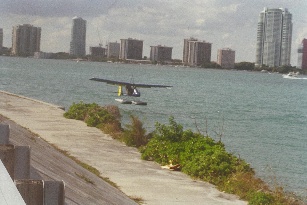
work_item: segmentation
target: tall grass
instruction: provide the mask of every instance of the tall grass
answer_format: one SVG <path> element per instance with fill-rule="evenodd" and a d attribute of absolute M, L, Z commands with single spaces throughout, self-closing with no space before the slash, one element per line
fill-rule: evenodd
<path fill-rule="evenodd" d="M 122 139 L 128 146 L 132 146 L 139 147 L 147 144 L 148 140 L 148 138 L 146 135 L 146 131 L 143 127 L 143 123 L 135 116 L 131 115 L 130 117 L 131 121 L 131 124 L 127 124 L 125 129 L 124 130 L 122 135 Z"/>

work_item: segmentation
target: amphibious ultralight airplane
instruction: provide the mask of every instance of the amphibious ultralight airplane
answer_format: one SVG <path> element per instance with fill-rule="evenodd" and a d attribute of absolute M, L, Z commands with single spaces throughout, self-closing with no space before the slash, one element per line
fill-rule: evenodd
<path fill-rule="evenodd" d="M 137 87 L 142 88 L 153 88 L 151 87 L 160 88 L 169 88 L 173 86 L 164 85 L 150 84 L 145 84 L 126 82 L 118 81 L 105 79 L 99 78 L 91 78 L 90 80 L 107 83 L 108 84 L 114 85 L 118 85 L 118 96 L 125 96 L 140 97 L 141 95 L 140 91 L 137 88 Z M 138 100 L 118 99 L 114 99 L 117 101 L 123 104 L 130 104 L 143 105 L 147 105 L 147 102 L 145 102 Z M 123 92 L 123 86 L 125 87 L 126 93 Z"/>

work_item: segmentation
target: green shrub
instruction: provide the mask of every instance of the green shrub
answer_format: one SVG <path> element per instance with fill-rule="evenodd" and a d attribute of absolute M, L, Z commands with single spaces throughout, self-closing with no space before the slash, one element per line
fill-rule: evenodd
<path fill-rule="evenodd" d="M 70 107 L 68 111 L 64 113 L 64 117 L 68 118 L 69 119 L 84 120 L 87 112 L 88 110 L 89 104 L 86 104 L 82 102 L 78 103 L 79 104 L 73 103 Z"/>
<path fill-rule="evenodd" d="M 87 124 L 89 126 L 93 127 L 97 127 L 98 125 L 113 121 L 115 120 L 114 118 L 106 109 L 95 104 L 91 106 L 90 106 L 87 112 L 87 114 L 84 120 Z"/>
<path fill-rule="evenodd" d="M 234 172 L 236 168 L 236 164 L 233 160 L 233 156 L 227 153 L 224 149 L 219 146 L 214 146 L 199 152 L 191 158 L 191 160 L 186 162 L 183 167 L 182 171 L 192 176 L 208 181 L 212 183 L 217 184 L 222 180 L 229 176 L 233 172 Z"/>
<path fill-rule="evenodd" d="M 257 193 L 253 193 L 249 201 L 249 205 L 272 205 L 274 202 L 274 198 L 271 194 L 262 192 L 255 192 Z"/>
<path fill-rule="evenodd" d="M 90 104 L 86 104 L 82 102 L 78 103 L 79 104 L 73 103 L 73 104 L 65 114 L 64 112 L 64 117 L 71 119 L 82 120 L 87 123 L 88 126 L 94 127 L 98 127 L 99 125 L 114 121 L 115 121 L 115 117 L 111 114 L 108 112 L 106 108 L 102 107 L 95 103 Z"/>
<path fill-rule="evenodd" d="M 243 161 L 225 151 L 224 145 L 220 142 L 215 142 L 212 138 L 204 136 L 198 133 L 194 133 L 190 130 L 183 130 L 182 126 L 176 123 L 172 116 L 169 120 L 169 125 L 162 125 L 156 122 L 156 129 L 153 134 L 153 138 L 149 142 L 141 151 L 143 160 L 153 160 L 161 164 L 167 164 L 171 162 L 174 164 L 180 164 L 183 172 L 184 172 L 193 177 L 198 178 L 217 184 L 224 180 L 237 170 L 250 170 L 249 166 Z"/>

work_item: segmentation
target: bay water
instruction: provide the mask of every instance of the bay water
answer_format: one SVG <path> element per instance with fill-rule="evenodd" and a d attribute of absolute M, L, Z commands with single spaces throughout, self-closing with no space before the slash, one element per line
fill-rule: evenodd
<path fill-rule="evenodd" d="M 295 79 L 285 78 L 280 74 L 255 72 L 222 70 L 136 64 L 125 64 L 41 59 L 6 57 L 0 57 L 0 90 L 6 91 L 65 107 L 67 109 L 75 102 L 96 103 L 100 105 L 106 105 L 113 104 L 118 105 L 123 116 L 123 123 L 129 123 L 129 115 L 133 114 L 140 118 L 148 132 L 154 130 L 155 122 L 167 123 L 170 116 L 174 117 L 176 122 L 183 125 L 185 129 L 207 133 L 213 138 L 224 142 L 228 151 L 247 161 L 255 170 L 257 175 L 273 186 L 277 183 L 287 190 L 302 196 L 307 197 L 307 76 L 301 76 Z M 172 85 L 171 89 L 151 88 L 140 88 L 141 96 L 140 100 L 148 102 L 147 106 L 128 105 L 118 104 L 115 100 L 117 90 L 116 86 L 88 80 L 93 77 L 129 82 L 155 84 Z"/>

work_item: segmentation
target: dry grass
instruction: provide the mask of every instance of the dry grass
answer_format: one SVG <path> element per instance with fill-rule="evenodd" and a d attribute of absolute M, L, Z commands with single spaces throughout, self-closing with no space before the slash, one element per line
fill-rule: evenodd
<path fill-rule="evenodd" d="M 88 183 L 93 184 L 94 186 L 94 182 L 83 174 L 80 174 L 76 172 L 75 173 L 78 177 L 82 179 Z"/>
<path fill-rule="evenodd" d="M 105 134 L 109 134 L 110 135 L 115 139 L 119 139 L 121 137 L 123 130 L 121 126 L 121 123 L 118 121 L 113 121 L 115 122 L 106 123 L 102 125 L 101 124 L 98 128 L 104 132 Z"/>
<path fill-rule="evenodd" d="M 301 205 L 306 204 L 302 201 L 298 200 L 297 196 L 290 193 L 285 192 L 282 186 L 277 184 L 271 189 L 265 182 L 258 178 L 256 178 L 253 172 L 239 172 L 232 175 L 228 181 L 223 184 L 219 185 L 218 188 L 223 191 L 234 194 L 238 196 L 244 200 L 250 201 L 260 193 L 263 193 L 263 195 L 268 196 L 272 198 L 272 202 L 269 203 L 273 205 L 275 204 L 278 205 Z"/>
<path fill-rule="evenodd" d="M 129 146 L 134 146 L 138 148 L 139 147 L 147 144 L 148 143 L 148 139 L 146 135 L 146 131 L 143 127 L 143 123 L 140 121 L 138 117 L 131 115 L 130 118 L 131 119 L 131 123 L 130 125 L 126 125 L 126 128 L 123 133 L 123 137 L 122 140 Z"/>
<path fill-rule="evenodd" d="M 129 196 L 129 198 L 130 198 L 136 202 L 136 203 L 140 204 L 144 204 L 144 200 L 140 197 L 134 196 Z"/>
<path fill-rule="evenodd" d="M 120 120 L 121 118 L 120 110 L 119 110 L 118 106 L 112 105 L 108 105 L 104 107 L 108 112 L 109 113 L 113 116 L 116 118 L 114 119 Z"/>

